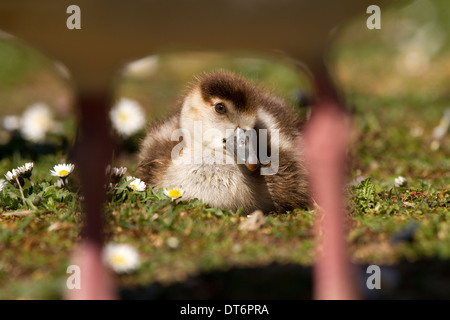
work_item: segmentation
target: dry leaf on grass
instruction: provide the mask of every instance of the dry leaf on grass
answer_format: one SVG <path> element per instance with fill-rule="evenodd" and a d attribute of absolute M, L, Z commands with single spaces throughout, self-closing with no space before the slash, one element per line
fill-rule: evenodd
<path fill-rule="evenodd" d="M 251 231 L 259 229 L 265 222 L 266 220 L 262 211 L 260 210 L 256 210 L 244 221 L 239 225 L 239 230 L 246 230 Z"/>

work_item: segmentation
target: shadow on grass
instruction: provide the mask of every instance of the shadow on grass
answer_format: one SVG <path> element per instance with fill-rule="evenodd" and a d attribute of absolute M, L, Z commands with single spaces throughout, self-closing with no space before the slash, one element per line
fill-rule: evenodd
<path fill-rule="evenodd" d="M 165 286 L 159 283 L 155 283 L 151 285 L 120 289 L 120 295 L 121 299 L 188 300 L 223 300 L 279 300 L 312 299 L 312 268 L 293 264 L 280 264 L 274 263 L 264 267 L 233 268 L 227 271 L 216 271 L 204 273 L 190 277 L 184 281 Z M 363 299 L 387 299 L 391 300 L 412 299 L 450 299 L 450 261 L 446 260 L 430 259 L 411 263 L 405 262 L 392 266 L 380 266 L 381 272 L 381 289 L 367 290 L 366 281 L 371 274 L 366 272 L 368 265 L 358 265 L 359 283 Z"/>

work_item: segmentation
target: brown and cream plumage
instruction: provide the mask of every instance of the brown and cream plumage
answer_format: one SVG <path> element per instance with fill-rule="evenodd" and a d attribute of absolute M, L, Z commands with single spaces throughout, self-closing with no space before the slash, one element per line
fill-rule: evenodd
<path fill-rule="evenodd" d="M 236 210 L 241 206 L 247 214 L 258 209 L 266 212 L 275 211 L 280 212 L 308 206 L 310 199 L 308 193 L 307 175 L 300 151 L 302 122 L 283 100 L 258 88 L 240 76 L 226 72 L 217 72 L 203 75 L 189 89 L 178 110 L 165 120 L 154 125 L 149 129 L 141 146 L 137 175 L 149 185 L 164 188 L 176 187 L 184 189 L 183 198 L 188 200 L 197 198 L 213 207 Z M 252 129 L 256 130 L 258 141 L 266 137 L 260 135 L 260 129 L 268 129 L 267 139 L 268 153 L 271 162 L 264 162 L 239 164 L 225 144 L 232 138 L 230 132 L 248 132 Z M 203 147 L 202 162 L 194 160 L 196 147 Z M 224 163 L 214 163 L 211 159 L 223 152 Z M 258 149 L 255 154 L 259 157 L 264 154 Z M 179 155 L 178 162 L 172 160 Z M 198 134 L 199 127 L 203 130 Z"/>

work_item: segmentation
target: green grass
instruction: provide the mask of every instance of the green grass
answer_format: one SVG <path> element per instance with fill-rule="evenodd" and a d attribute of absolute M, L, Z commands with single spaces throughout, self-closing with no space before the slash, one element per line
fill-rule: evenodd
<path fill-rule="evenodd" d="M 431 148 L 433 130 L 438 124 L 448 104 L 450 69 L 450 55 L 447 44 L 431 58 L 428 71 L 420 76 L 406 76 L 396 69 L 397 48 L 386 44 L 385 37 L 394 31 L 389 26 L 395 24 L 395 12 L 385 18 L 382 31 L 366 31 L 356 22 L 347 29 L 332 55 L 337 79 L 354 114 L 352 142 L 348 151 L 348 181 L 360 176 L 368 178 L 356 186 L 348 187 L 346 194 L 349 251 L 352 262 L 361 266 L 372 264 L 388 265 L 414 280 L 404 287 L 398 286 L 390 291 L 383 291 L 385 297 L 396 298 L 419 297 L 449 297 L 441 284 L 449 281 L 442 275 L 450 260 L 450 138 L 449 133 L 439 141 L 439 148 Z M 115 275 L 125 297 L 145 296 L 158 298 L 269 297 L 311 297 L 311 266 L 314 259 L 314 241 L 312 231 L 315 211 L 297 210 L 281 214 L 270 214 L 261 228 L 255 231 L 241 231 L 238 226 L 247 218 L 240 213 L 209 207 L 199 202 L 171 201 L 159 190 L 150 189 L 141 193 L 118 189 L 105 204 L 106 233 L 107 241 L 130 244 L 138 250 L 142 263 L 133 274 Z M 0 92 L 1 116 L 23 109 L 34 100 L 45 101 L 64 114 L 70 134 L 67 139 L 52 140 L 52 147 L 44 150 L 20 141 L 11 142 L 5 132 L 0 133 L 0 175 L 31 160 L 35 163 L 32 179 L 23 186 L 28 205 L 34 212 L 26 217 L 13 214 L 25 210 L 19 191 L 11 186 L 0 192 L 0 299 L 57 299 L 62 297 L 71 253 L 79 240 L 82 223 L 82 202 L 77 193 L 76 168 L 71 180 L 73 184 L 70 190 L 57 189 L 49 171 L 55 164 L 70 162 L 70 148 L 74 135 L 74 120 L 67 111 L 72 97 L 67 86 L 56 74 L 49 61 L 2 41 L 0 45 Z M 161 57 L 158 70 L 150 77 L 124 79 L 117 87 L 116 94 L 135 98 L 147 108 L 149 122 L 161 117 L 175 107 L 183 87 L 198 73 L 219 68 L 236 71 L 272 90 L 295 106 L 297 90 L 310 91 L 310 86 L 304 75 L 298 75 L 286 67 L 286 63 L 274 64 L 262 60 L 237 59 L 231 55 L 192 52 L 186 55 L 171 53 Z M 116 154 L 115 165 L 126 165 L 131 176 L 136 166 L 135 150 L 121 140 L 124 151 Z M 400 175 L 408 179 L 408 187 L 394 188 L 394 179 Z M 448 31 L 447 19 L 440 19 L 440 27 Z M 439 9 L 449 5 L 434 0 Z M 177 246 L 170 245 L 172 238 L 178 239 Z M 150 289 L 146 291 L 132 291 L 137 287 Z M 404 265 L 416 267 L 413 273 Z M 411 134 L 417 127 L 422 134 Z"/>

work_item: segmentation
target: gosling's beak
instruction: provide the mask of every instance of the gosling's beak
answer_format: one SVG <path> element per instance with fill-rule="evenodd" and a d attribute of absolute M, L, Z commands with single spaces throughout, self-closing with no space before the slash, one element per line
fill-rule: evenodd
<path fill-rule="evenodd" d="M 257 138 L 255 130 L 249 131 L 251 130 L 245 131 L 238 127 L 230 137 L 226 141 L 226 148 L 229 153 L 233 155 L 235 159 L 238 164 L 243 164 L 251 171 L 256 171 L 260 164 L 257 155 Z"/>

